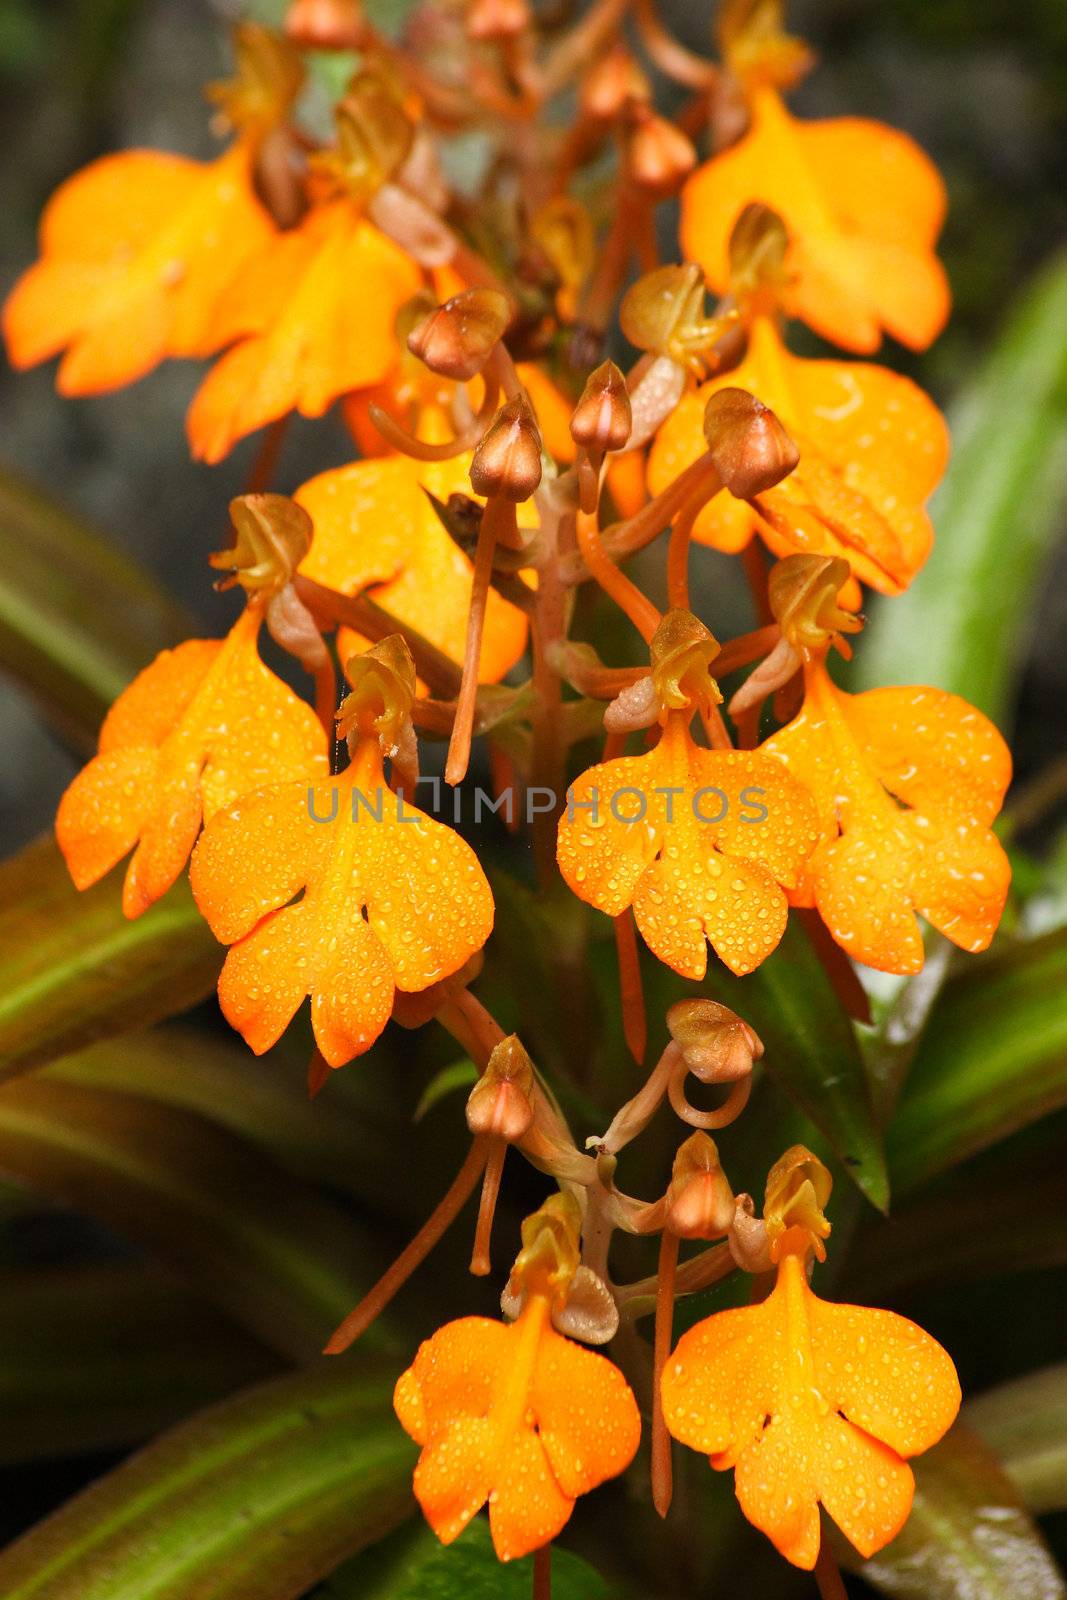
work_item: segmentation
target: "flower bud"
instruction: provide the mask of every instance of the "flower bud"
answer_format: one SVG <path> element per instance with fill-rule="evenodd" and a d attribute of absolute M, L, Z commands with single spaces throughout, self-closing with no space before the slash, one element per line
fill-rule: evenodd
<path fill-rule="evenodd" d="M 740 388 L 729 387 L 715 391 L 705 408 L 704 431 L 711 457 L 724 486 L 738 499 L 749 500 L 777 484 L 795 468 L 799 460 L 799 451 L 774 413 L 753 395 Z"/>
<path fill-rule="evenodd" d="M 589 117 L 600 122 L 612 122 L 631 104 L 651 101 L 652 90 L 647 78 L 630 52 L 621 44 L 616 44 L 603 58 L 594 64 L 584 77 L 580 89 L 581 110 Z"/>
<path fill-rule="evenodd" d="M 575 442 L 598 455 L 624 449 L 629 441 L 632 424 L 632 409 L 624 375 L 616 364 L 609 360 L 602 363 L 589 377 L 571 419 L 570 430 Z"/>
<path fill-rule="evenodd" d="M 469 0 L 466 16 L 466 31 L 469 39 L 485 41 L 496 41 L 514 39 L 526 31 L 530 27 L 531 15 L 527 0 Z"/>
<path fill-rule="evenodd" d="M 837 594 L 851 576 L 850 566 L 844 558 L 813 555 L 794 555 L 777 562 L 771 571 L 768 582 L 768 598 L 772 613 L 781 626 L 783 635 L 796 650 L 803 652 L 826 650 L 832 643 L 847 656 L 852 652 L 840 634 L 859 632 L 863 625 L 863 619 L 837 605 Z"/>
<path fill-rule="evenodd" d="M 533 1116 L 530 1096 L 534 1082 L 534 1070 L 529 1056 L 517 1037 L 512 1035 L 500 1042 L 492 1052 L 484 1072 L 472 1091 L 467 1103 L 466 1118 L 471 1134 L 496 1136 L 510 1143 L 517 1143 L 529 1129 Z"/>
<path fill-rule="evenodd" d="M 707 711 L 721 702 L 722 696 L 708 668 L 719 652 L 719 644 L 710 632 L 691 612 L 673 608 L 664 615 L 650 643 L 651 676 L 660 708 L 665 711 L 686 709 L 695 705 Z"/>
<path fill-rule="evenodd" d="M 248 594 L 267 599 L 277 595 L 288 585 L 312 544 L 313 522 L 304 508 L 285 495 L 251 494 L 231 500 L 229 511 L 235 532 L 235 542 L 231 549 L 213 553 L 207 557 L 212 568 L 230 573 L 216 585 L 221 591 L 240 583 Z"/>
<path fill-rule="evenodd" d="M 407 335 L 407 348 L 435 373 L 457 381 L 468 381 L 480 372 L 506 330 L 511 319 L 511 306 L 505 294 L 490 287 L 464 290 L 433 310 Z"/>
<path fill-rule="evenodd" d="M 698 162 L 696 150 L 686 135 L 671 122 L 657 114 L 647 105 L 635 106 L 631 114 L 633 126 L 628 147 L 628 169 L 631 180 L 658 199 L 664 199 L 675 193 Z"/>
<path fill-rule="evenodd" d="M 698 1131 L 684 1142 L 676 1154 L 667 1199 L 666 1228 L 681 1238 L 712 1238 L 725 1235 L 733 1220 L 735 1207 L 732 1190 L 719 1161 L 717 1146 L 707 1134 Z"/>
<path fill-rule="evenodd" d="M 734 1082 L 751 1073 L 754 1061 L 763 1055 L 763 1045 L 755 1031 L 729 1008 L 718 1002 L 702 999 L 678 1001 L 668 1009 L 666 1019 L 669 1032 L 682 1052 L 688 1071 L 705 1083 L 721 1083 Z"/>
<path fill-rule="evenodd" d="M 470 480 L 475 492 L 485 498 L 497 496 L 516 503 L 527 500 L 539 486 L 542 475 L 542 447 L 540 433 L 535 416 L 525 395 L 520 393 L 502 407 L 475 450 L 470 469 Z"/>
<path fill-rule="evenodd" d="M 284 27 L 286 35 L 301 47 L 328 50 L 354 50 L 359 48 L 364 32 L 364 18 L 360 0 L 290 0 L 285 17 Z"/>

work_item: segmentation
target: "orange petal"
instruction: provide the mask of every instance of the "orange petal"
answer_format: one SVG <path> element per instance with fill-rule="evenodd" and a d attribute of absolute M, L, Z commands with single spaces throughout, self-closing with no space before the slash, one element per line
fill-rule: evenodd
<path fill-rule="evenodd" d="M 315 580 L 351 596 L 370 588 L 374 599 L 400 621 L 411 626 L 457 662 L 463 660 L 472 580 L 472 564 L 445 530 L 427 494 L 446 504 L 451 494 L 470 494 L 469 455 L 437 464 L 391 455 L 325 473 L 305 484 L 295 496 L 311 516 L 315 526 L 314 541 L 300 571 Z M 525 650 L 527 626 L 524 614 L 491 590 L 488 598 L 480 664 L 480 681 L 497 682 L 516 662 Z"/>
<path fill-rule="evenodd" d="M 424 1443 L 431 1435 L 446 1430 L 458 1415 L 483 1415 L 489 1410 L 494 1384 L 507 1363 L 510 1346 L 508 1325 L 483 1317 L 465 1317 L 448 1323 L 420 1346 L 413 1363 L 399 1383 L 393 1400 L 402 1424 L 418 1443 Z"/>
<path fill-rule="evenodd" d="M 326 767 L 325 737 L 314 713 L 265 667 L 257 653 L 258 616 L 246 610 L 224 643 L 194 640 L 160 655 L 120 696 L 103 724 L 100 753 L 70 785 L 57 813 L 57 839 L 79 888 L 94 883 L 140 840 L 127 874 L 123 906 L 128 916 L 138 916 L 167 890 L 183 869 L 202 822 L 241 795 L 274 780 L 321 773 Z"/>
<path fill-rule="evenodd" d="M 620 1371 L 606 1357 L 579 1345 L 548 1328 L 542 1338 L 534 1372 L 531 1402 L 537 1418 L 538 1434 L 562 1494 L 572 1499 L 625 1470 L 633 1459 L 640 1439 L 641 1422 L 634 1397 Z"/>
<path fill-rule="evenodd" d="M 787 1412 L 772 1418 L 769 1424 L 743 1452 L 735 1468 L 735 1490 L 744 1515 L 769 1538 L 786 1560 L 808 1571 L 814 1567 L 819 1551 L 821 1539 L 819 1508 L 820 1429 L 803 1427 L 800 1419 Z"/>
<path fill-rule="evenodd" d="M 786 1380 L 789 1357 L 784 1321 L 778 1316 L 773 1298 L 758 1305 L 728 1310 L 709 1317 L 683 1335 L 664 1369 L 661 1385 L 665 1420 L 673 1438 L 705 1454 L 730 1457 L 718 1465 L 726 1468 L 761 1432 L 766 1416 L 775 1410 Z"/>
<path fill-rule="evenodd" d="M 786 264 L 795 277 L 788 296 L 788 308 L 830 339 L 863 353 L 877 349 L 883 327 L 903 342 L 922 349 L 938 334 L 948 314 L 949 294 L 944 273 L 932 250 L 944 211 L 944 190 L 936 170 L 909 137 L 879 123 L 854 118 L 805 123 L 792 119 L 773 90 L 760 90 L 753 97 L 751 130 L 740 142 L 699 169 L 683 188 L 681 233 L 686 256 L 701 262 L 714 289 L 724 291 L 728 283 L 728 243 L 735 221 L 746 204 L 760 200 L 782 215 L 792 239 Z"/>
<path fill-rule="evenodd" d="M 820 1499 L 828 1514 L 866 1560 L 897 1536 L 910 1514 L 914 1493 L 914 1478 L 911 1470 L 891 1448 L 840 1418 L 832 1415 L 825 1417 L 821 1431 Z"/>
<path fill-rule="evenodd" d="M 890 1311 L 825 1302 L 812 1294 L 808 1309 L 817 1386 L 825 1399 L 857 1427 L 883 1441 L 901 1456 L 913 1456 L 929 1448 L 943 1436 L 958 1414 L 961 1396 L 956 1370 L 946 1351 L 917 1324 Z"/>
<path fill-rule="evenodd" d="M 249 148 L 239 142 L 214 163 L 202 164 L 157 152 L 133 151 L 99 161 L 63 184 L 46 209 L 41 228 L 41 259 L 17 284 L 4 309 L 4 331 L 13 364 L 26 367 L 67 349 L 59 374 L 60 391 L 72 395 L 104 392 L 140 378 L 165 356 L 196 356 L 213 347 L 207 334 L 220 296 L 247 259 L 273 237 L 274 228 L 251 188 Z"/>
<path fill-rule="evenodd" d="M 544 1444 L 538 1433 L 526 1426 L 516 1431 L 503 1457 L 489 1502 L 489 1518 L 494 1547 L 499 1559 L 505 1562 L 528 1555 L 551 1542 L 566 1524 L 574 1507 L 574 1499 L 564 1493 L 551 1468 Z"/>
<path fill-rule="evenodd" d="M 457 970 L 487 939 L 493 923 L 493 898 L 474 853 L 458 835 L 398 800 L 384 784 L 379 757 L 362 762 L 334 782 L 278 786 L 249 797 L 208 825 L 194 855 L 190 878 L 196 900 L 217 937 L 233 944 L 219 986 L 225 1015 L 258 1053 L 274 1044 L 307 994 L 311 996 L 313 1029 L 320 1052 L 332 1067 L 366 1051 L 382 1031 L 392 1009 L 395 987 L 416 992 Z"/>
<path fill-rule="evenodd" d="M 433 1437 L 424 1448 L 415 1469 L 413 1483 L 415 1495 L 426 1518 L 438 1538 L 446 1545 L 454 1541 L 486 1502 L 493 1490 L 496 1462 L 491 1421 L 485 1418 L 465 1415 L 456 1419 L 445 1437 Z"/>
<path fill-rule="evenodd" d="M 397 360 L 393 323 L 400 306 L 416 292 L 422 278 L 408 256 L 358 214 L 346 200 L 311 210 L 294 239 L 286 235 L 260 256 L 247 280 L 239 277 L 213 329 L 216 337 L 242 332 L 248 337 L 217 364 L 195 396 L 188 418 L 188 432 L 195 456 L 210 462 L 221 460 L 236 440 L 295 409 L 307 417 L 321 416 L 343 393 L 382 381 Z"/>

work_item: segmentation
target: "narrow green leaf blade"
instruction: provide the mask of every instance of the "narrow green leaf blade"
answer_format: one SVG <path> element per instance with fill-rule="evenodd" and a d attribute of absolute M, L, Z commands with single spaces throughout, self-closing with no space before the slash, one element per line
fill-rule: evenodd
<path fill-rule="evenodd" d="M 1037 1371 L 988 1391 L 966 1405 L 964 1412 L 968 1425 L 978 1433 L 997 1457 L 1034 1515 L 1067 1509 L 1067 1363 Z"/>
<path fill-rule="evenodd" d="M 181 1282 L 142 1264 L 108 1262 L 7 1272 L 0 1279 L 4 1315 L 0 1320 L 0 1465 L 11 1467 L 24 1462 L 127 1447 L 142 1441 L 196 1409 L 278 1370 L 278 1360 L 219 1313 L 193 1297 Z"/>
<path fill-rule="evenodd" d="M 973 962 L 946 986 L 920 1045 L 887 1143 L 895 1190 L 904 1192 L 1067 1102 L 1067 1009 L 1062 1002 L 1067 980 L 1067 930 L 1060 930 L 997 955 Z"/>
<path fill-rule="evenodd" d="M 96 1090 L 35 1075 L 7 1085 L 0 1097 L 0 1168 L 45 1194 L 95 1218 L 181 1274 L 246 1329 L 283 1355 L 306 1360 L 320 1350 L 329 1332 L 378 1275 L 351 1220 L 341 1208 L 287 1174 L 261 1151 L 199 1116 L 134 1096 Z"/>
<path fill-rule="evenodd" d="M 752 1024 L 764 1042 L 767 1065 L 799 1107 L 823 1133 L 847 1171 L 867 1198 L 880 1210 L 888 1209 L 889 1188 L 881 1140 L 873 1111 L 866 1070 L 854 1027 L 844 1010 L 807 935 L 793 917 L 776 952 L 752 974 L 738 979 L 717 964 L 709 974 L 706 990 Z"/>
<path fill-rule="evenodd" d="M 46 836 L 0 866 L 0 1082 L 96 1040 L 156 1022 L 205 998 L 215 985 L 223 953 L 197 911 L 186 882 L 180 882 L 144 916 L 131 922 L 122 915 L 118 882 L 112 877 L 81 894 L 73 887 L 57 846 Z"/>
<path fill-rule="evenodd" d="M 477 1516 L 455 1544 L 443 1548 L 431 1534 L 422 1532 L 396 1536 L 379 1550 L 367 1552 L 342 1567 L 318 1593 L 314 1600 L 530 1600 L 532 1557 L 502 1565 L 494 1553 L 487 1518 Z M 603 1578 L 587 1563 L 569 1552 L 554 1547 L 552 1557 L 552 1600 L 607 1600 L 608 1588 Z"/>
<path fill-rule="evenodd" d="M 890 1600 L 1065 1600 L 1067 1588 L 1039 1531 L 1030 1518 L 1014 1486 L 981 1439 L 959 1422 L 939 1445 L 915 1462 L 916 1492 L 912 1513 L 900 1536 L 864 1565 L 843 1541 L 838 1547 L 843 1561 Z"/>
<path fill-rule="evenodd" d="M 0 1554 L 0 1591 L 7 1600 L 223 1600 L 294 1600 L 351 1554 L 391 1532 L 413 1509 L 410 1480 L 415 1450 L 393 1417 L 390 1399 L 395 1372 L 349 1358 L 321 1362 L 309 1371 L 265 1383 L 192 1418 L 105 1476 Z"/>
<path fill-rule="evenodd" d="M 50 498 L 6 472 L 0 475 L 0 663 L 33 692 L 57 727 L 79 748 L 91 752 L 102 717 L 119 692 L 156 653 L 190 633 L 190 620 L 153 580 L 102 536 L 79 521 Z"/>
<path fill-rule="evenodd" d="M 925 683 L 959 693 L 999 723 L 1009 714 L 1027 616 L 1044 559 L 1060 526 L 1067 483 L 1067 259 L 1061 256 L 1040 272 L 1013 311 L 989 358 L 950 416 L 954 453 L 945 481 L 932 504 L 936 541 L 929 562 L 905 594 L 879 606 L 863 640 L 857 665 L 864 685 Z"/>

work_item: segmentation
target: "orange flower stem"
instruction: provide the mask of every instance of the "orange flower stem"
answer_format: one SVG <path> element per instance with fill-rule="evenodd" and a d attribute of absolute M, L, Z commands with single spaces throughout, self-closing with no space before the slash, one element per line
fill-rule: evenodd
<path fill-rule="evenodd" d="M 780 640 L 781 632 L 779 625 L 774 623 L 741 635 L 723 645 L 718 655 L 711 664 L 717 677 L 724 677 L 771 653 Z"/>
<path fill-rule="evenodd" d="M 489 757 L 494 799 L 498 799 L 507 793 L 508 799 L 502 815 L 509 833 L 516 834 L 519 829 L 519 822 L 515 804 L 517 777 L 515 766 L 510 754 L 494 741 L 489 742 Z"/>
<path fill-rule="evenodd" d="M 492 1052 L 505 1036 L 504 1031 L 487 1010 L 467 989 L 462 989 L 437 1014 L 437 1019 L 468 1052 L 480 1071 L 484 1069 Z"/>
<path fill-rule="evenodd" d="M 533 1557 L 533 1575 L 532 1600 L 551 1600 L 551 1545 L 549 1544 L 535 1551 Z"/>
<path fill-rule="evenodd" d="M 480 525 L 475 555 L 462 677 L 456 705 L 456 714 L 445 767 L 445 781 L 454 787 L 464 779 L 469 765 L 486 609 L 497 539 L 514 521 L 514 505 L 494 495 L 487 501 Z"/>
<path fill-rule="evenodd" d="M 558 483 L 538 492 L 537 501 L 545 553 L 538 572 L 538 584 L 531 621 L 531 640 L 535 697 L 533 716 L 533 744 L 530 774 L 530 785 L 560 797 L 564 786 L 564 755 L 562 739 L 562 680 L 554 662 L 554 649 L 564 639 L 567 629 L 567 593 L 559 578 L 559 550 L 562 539 L 572 533 L 575 513 L 565 485 Z M 556 880 L 556 840 L 558 805 L 549 810 L 537 809 L 532 822 L 532 845 L 537 878 L 543 890 Z"/>
<path fill-rule="evenodd" d="M 658 17 L 653 0 L 637 0 L 636 17 L 641 39 L 651 59 L 665 75 L 679 83 L 707 94 L 717 85 L 720 75 L 716 66 L 687 49 L 670 34 Z"/>
<path fill-rule="evenodd" d="M 821 1600 L 848 1600 L 847 1591 L 837 1561 L 825 1537 L 821 1543 L 813 1573 L 818 1587 Z"/>
<path fill-rule="evenodd" d="M 733 748 L 733 742 L 718 706 L 712 705 L 701 709 L 701 719 L 711 748 L 718 750 L 729 750 Z"/>
<path fill-rule="evenodd" d="M 248 495 L 268 492 L 273 482 L 287 434 L 291 414 L 287 414 L 268 427 L 254 461 L 245 490 Z"/>
<path fill-rule="evenodd" d="M 661 620 L 659 611 L 634 583 L 623 574 L 603 549 L 597 527 L 596 518 L 579 513 L 577 520 L 577 534 L 580 552 L 589 571 L 606 593 L 612 598 L 641 634 L 646 643 L 650 642 Z"/>
<path fill-rule="evenodd" d="M 757 618 L 761 627 L 767 626 L 775 622 L 770 606 L 768 593 L 767 570 L 759 540 L 754 536 L 742 550 L 743 567 Z"/>
<path fill-rule="evenodd" d="M 299 574 L 292 580 L 295 591 L 314 616 L 329 625 L 344 623 L 375 643 L 397 632 L 402 636 L 410 649 L 419 676 L 433 692 L 445 699 L 454 698 L 459 688 L 460 674 L 454 662 L 421 635 L 364 595 L 348 597 Z"/>
<path fill-rule="evenodd" d="M 647 196 L 635 185 L 622 181 L 618 185 L 614 198 L 613 217 L 607 236 L 598 252 L 596 266 L 579 312 L 579 325 L 602 338 L 609 324 L 613 308 L 624 283 L 632 254 L 637 221 L 649 204 Z"/>
<path fill-rule="evenodd" d="M 503 1169 L 508 1146 L 505 1139 L 493 1139 L 484 1174 L 470 1268 L 472 1275 L 487 1277 L 491 1271 L 490 1247 L 492 1226 L 501 1183 Z"/>
<path fill-rule="evenodd" d="M 472 1194 L 489 1158 L 489 1140 L 480 1137 L 475 1139 L 455 1180 L 424 1225 L 365 1297 L 346 1317 L 331 1336 L 324 1350 L 324 1354 L 337 1355 L 348 1349 L 379 1316 L 402 1286 L 440 1240 Z"/>
<path fill-rule="evenodd" d="M 338 691 L 337 678 L 333 660 L 327 650 L 325 661 L 315 670 L 315 703 L 316 711 L 330 745 L 336 740 L 336 726 L 335 717 L 338 705 Z"/>
<path fill-rule="evenodd" d="M 689 554 L 693 525 L 703 502 L 694 500 L 677 514 L 671 533 L 668 548 L 667 573 L 668 601 L 673 609 L 690 610 L 689 575 Z"/>
<path fill-rule="evenodd" d="M 647 1020 L 639 953 L 635 928 L 631 913 L 629 908 L 613 919 L 619 975 L 624 1038 L 631 1054 L 639 1067 L 643 1064 L 647 1041 Z"/>
<path fill-rule="evenodd" d="M 654 1340 L 653 1402 L 651 1446 L 651 1482 L 653 1503 L 661 1518 L 667 1517 L 673 1494 L 671 1442 L 664 1419 L 661 1391 L 661 1378 L 669 1356 L 672 1342 L 675 1284 L 679 1247 L 679 1237 L 666 1228 L 661 1237 L 659 1257 Z"/>
<path fill-rule="evenodd" d="M 731 1085 L 726 1099 L 720 1107 L 714 1111 L 702 1112 L 690 1104 L 685 1095 L 684 1082 L 689 1070 L 683 1057 L 677 1061 L 668 1083 L 668 1094 L 672 1108 L 679 1117 L 693 1127 L 703 1130 L 721 1129 L 734 1122 L 744 1109 L 751 1093 L 752 1075 L 747 1073 Z"/>

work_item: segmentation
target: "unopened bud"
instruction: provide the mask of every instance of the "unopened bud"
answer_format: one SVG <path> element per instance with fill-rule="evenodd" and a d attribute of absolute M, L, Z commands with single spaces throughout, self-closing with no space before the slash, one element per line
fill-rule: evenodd
<path fill-rule="evenodd" d="M 329 50 L 354 50 L 359 48 L 364 33 L 364 19 L 360 0 L 290 0 L 284 23 L 285 34 L 301 47 Z"/>
<path fill-rule="evenodd" d="M 530 26 L 531 16 L 527 0 L 470 0 L 466 16 L 466 30 L 468 37 L 475 40 L 492 41 L 513 39 L 525 32 Z"/>
<path fill-rule="evenodd" d="M 384 754 L 391 757 L 403 750 L 409 739 L 411 712 L 417 690 L 415 665 L 407 642 L 399 633 L 380 641 L 366 651 L 350 659 L 344 671 L 352 692 L 343 700 L 336 717 L 338 738 L 351 742 L 372 733 L 378 737 Z"/>
<path fill-rule="evenodd" d="M 659 199 L 673 195 L 696 165 L 697 153 L 692 143 L 679 128 L 644 105 L 632 111 L 633 130 L 628 145 L 628 169 L 631 180 Z"/>
<path fill-rule="evenodd" d="M 751 499 L 777 484 L 796 468 L 800 452 L 774 413 L 753 395 L 740 388 L 729 387 L 715 391 L 705 408 L 704 431 L 712 461 L 725 487 L 738 499 Z"/>
<path fill-rule="evenodd" d="M 616 364 L 610 360 L 604 362 L 590 375 L 571 419 L 570 429 L 574 442 L 599 455 L 624 449 L 629 442 L 632 424 L 632 409 L 624 375 Z"/>
<path fill-rule="evenodd" d="M 768 582 L 768 598 L 772 613 L 782 628 L 783 637 L 798 651 L 819 651 L 835 643 L 847 656 L 851 651 L 840 635 L 858 632 L 863 626 L 862 618 L 837 605 L 838 593 L 851 577 L 851 568 L 844 558 L 812 555 L 794 555 L 777 562 L 771 571 Z"/>
<path fill-rule="evenodd" d="M 659 704 L 663 711 L 683 710 L 695 705 L 707 711 L 721 702 L 722 696 L 708 668 L 719 652 L 719 644 L 706 627 L 690 612 L 680 609 L 671 609 L 663 616 L 650 643 L 651 676 Z"/>
<path fill-rule="evenodd" d="M 785 1234 L 798 1230 L 807 1236 L 807 1242 L 821 1260 L 825 1258 L 824 1240 L 831 1233 L 831 1226 L 823 1212 L 832 1191 L 832 1178 L 826 1166 L 805 1146 L 797 1145 L 790 1148 L 774 1166 L 768 1176 L 765 1195 L 764 1216 L 772 1258 L 777 1260 Z"/>
<path fill-rule="evenodd" d="M 763 1044 L 753 1029 L 725 1005 L 711 1000 L 694 999 L 677 1002 L 668 1009 L 666 1020 L 671 1036 L 682 1052 L 688 1071 L 705 1083 L 721 1083 L 734 1082 L 751 1073 L 754 1061 L 763 1055 Z"/>
<path fill-rule="evenodd" d="M 542 475 L 542 444 L 536 418 L 524 394 L 518 394 L 501 408 L 474 453 L 470 469 L 471 484 L 476 493 L 486 498 L 497 496 L 517 503 L 528 499 L 539 486 Z"/>
<path fill-rule="evenodd" d="M 407 341 L 408 349 L 433 371 L 442 376 L 458 381 L 468 381 L 480 372 L 506 330 L 511 319 L 511 306 L 505 294 L 491 288 L 476 288 L 462 291 L 432 311 L 408 334 Z"/>
<path fill-rule="evenodd" d="M 285 495 L 251 494 L 234 498 L 229 508 L 236 539 L 232 548 L 208 555 L 210 566 L 230 574 L 216 585 L 222 591 L 239 583 L 249 594 L 268 599 L 279 594 L 289 583 L 311 546 L 313 531 L 311 518 L 303 507 Z"/>
<path fill-rule="evenodd" d="M 680 1147 L 675 1158 L 668 1195 L 666 1227 L 680 1238 L 715 1238 L 726 1234 L 733 1220 L 735 1206 L 732 1190 L 720 1163 L 717 1146 L 707 1134 L 697 1131 Z"/>
<path fill-rule="evenodd" d="M 627 290 L 620 307 L 620 324 L 625 337 L 637 348 L 663 356 L 701 375 L 717 343 L 738 320 L 736 311 L 708 318 L 705 314 L 705 281 L 700 267 L 694 263 L 665 266 L 643 276 Z"/>
<path fill-rule="evenodd" d="M 484 1073 L 472 1091 L 467 1103 L 466 1116 L 469 1129 L 474 1135 L 487 1135 L 513 1143 L 519 1142 L 530 1126 L 533 1116 L 531 1097 L 534 1081 L 534 1070 L 529 1056 L 517 1037 L 512 1035 L 500 1042 L 492 1051 Z"/>
<path fill-rule="evenodd" d="M 652 92 L 649 81 L 630 52 L 622 44 L 617 44 L 586 73 L 580 88 L 580 102 L 583 113 L 597 121 L 612 122 L 631 104 L 650 101 Z"/>

